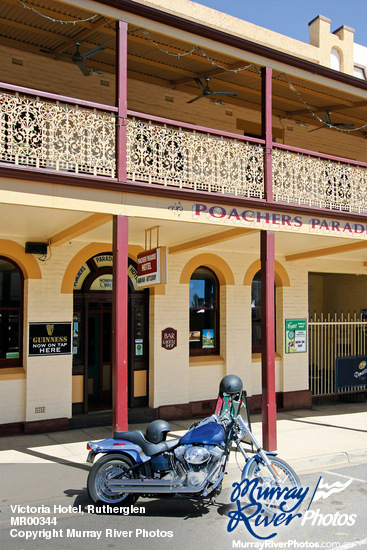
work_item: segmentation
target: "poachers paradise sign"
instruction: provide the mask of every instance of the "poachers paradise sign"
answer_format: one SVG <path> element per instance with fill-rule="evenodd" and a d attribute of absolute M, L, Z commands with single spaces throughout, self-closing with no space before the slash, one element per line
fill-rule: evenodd
<path fill-rule="evenodd" d="M 246 209 L 231 207 L 226 207 L 219 205 L 209 205 L 202 203 L 194 203 L 192 206 L 192 219 L 196 221 L 214 222 L 218 224 L 260 229 L 268 229 L 282 231 L 287 231 L 310 234 L 316 234 L 333 236 L 348 237 L 355 239 L 367 239 L 367 224 L 357 223 L 321 217 L 311 217 L 303 215 L 295 215 L 278 212 L 271 212 L 255 209 Z"/>

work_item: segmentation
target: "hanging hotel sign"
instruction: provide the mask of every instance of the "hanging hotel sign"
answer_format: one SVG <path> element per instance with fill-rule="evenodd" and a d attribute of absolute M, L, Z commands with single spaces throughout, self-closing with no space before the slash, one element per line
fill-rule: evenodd
<path fill-rule="evenodd" d="M 307 323 L 306 319 L 293 319 L 289 320 L 286 320 L 286 343 L 286 353 L 301 353 L 307 351 Z"/>
<path fill-rule="evenodd" d="M 34 356 L 67 355 L 71 354 L 71 323 L 57 323 L 29 323 L 29 343 L 28 356 Z"/>
<path fill-rule="evenodd" d="M 147 287 L 159 284 L 166 284 L 167 280 L 167 266 L 166 247 L 159 247 L 145 251 L 139 254 L 137 258 L 137 283 L 139 287 Z"/>

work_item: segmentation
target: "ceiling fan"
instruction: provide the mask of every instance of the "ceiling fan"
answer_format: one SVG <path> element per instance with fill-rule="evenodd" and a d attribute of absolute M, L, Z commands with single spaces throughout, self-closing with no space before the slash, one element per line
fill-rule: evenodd
<path fill-rule="evenodd" d="M 309 132 L 313 132 L 314 131 L 319 130 L 325 127 L 329 128 L 332 127 L 353 127 L 355 123 L 331 122 L 330 116 L 332 113 L 332 111 L 327 110 L 323 116 L 324 123 L 323 126 L 318 127 L 311 130 L 309 130 Z"/>
<path fill-rule="evenodd" d="M 210 77 L 205 77 L 205 79 L 204 79 L 206 83 L 205 85 L 198 77 L 194 79 L 197 84 L 202 91 L 202 93 L 191 100 L 186 103 L 192 103 L 204 97 L 219 96 L 236 97 L 238 94 L 235 92 L 216 91 L 212 91 L 209 87 L 209 85 Z"/>
<path fill-rule="evenodd" d="M 103 45 L 98 46 L 83 53 L 80 52 L 80 47 L 82 43 L 80 40 L 76 40 L 75 43 L 76 47 L 76 51 L 71 55 L 62 53 L 54 52 L 51 50 L 41 50 L 42 52 L 50 54 L 57 56 L 64 57 L 71 59 L 80 69 L 84 76 L 89 76 L 92 74 L 92 70 L 85 65 L 84 60 L 89 58 L 99 53 L 105 49 L 105 46 Z"/>

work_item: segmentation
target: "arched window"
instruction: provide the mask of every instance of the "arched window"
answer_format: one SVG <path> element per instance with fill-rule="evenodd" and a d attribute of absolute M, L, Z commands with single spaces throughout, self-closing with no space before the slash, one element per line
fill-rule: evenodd
<path fill-rule="evenodd" d="M 338 50 L 334 48 L 331 49 L 330 58 L 330 65 L 331 69 L 338 70 L 336 71 L 341 71 L 341 58 L 340 54 Z"/>
<path fill-rule="evenodd" d="M 23 303 L 23 277 L 21 272 L 17 266 L 10 260 L 0 256 L 0 367 L 20 365 L 22 362 L 22 349 Z"/>
<path fill-rule="evenodd" d="M 251 300 L 252 322 L 252 353 L 261 353 L 261 286 L 261 271 L 258 271 L 255 275 L 252 282 L 251 291 Z M 276 307 L 275 300 L 275 284 L 274 286 L 274 320 L 275 318 Z"/>
<path fill-rule="evenodd" d="M 190 351 L 190 355 L 206 355 L 210 354 L 217 355 L 219 352 L 219 286 L 217 278 L 213 272 L 208 268 L 201 266 L 195 270 L 190 279 L 190 296 L 189 300 L 190 316 L 190 330 L 189 335 Z"/>

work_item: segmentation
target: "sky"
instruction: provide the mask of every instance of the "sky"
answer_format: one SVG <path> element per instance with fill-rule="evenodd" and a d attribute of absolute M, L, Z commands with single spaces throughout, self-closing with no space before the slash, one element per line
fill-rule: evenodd
<path fill-rule="evenodd" d="M 308 23 L 318 15 L 322 15 L 331 19 L 331 32 L 344 25 L 355 29 L 354 42 L 367 47 L 367 0 L 193 0 L 198 3 L 226 13 L 255 24 L 309 44 Z"/>

